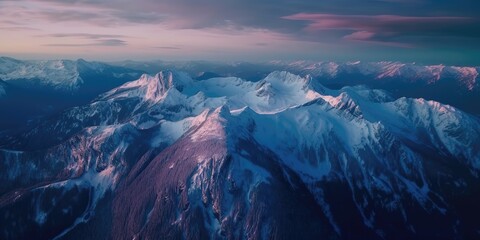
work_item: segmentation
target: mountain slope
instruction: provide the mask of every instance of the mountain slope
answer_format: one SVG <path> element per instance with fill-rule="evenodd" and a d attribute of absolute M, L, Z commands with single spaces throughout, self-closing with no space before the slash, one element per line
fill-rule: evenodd
<path fill-rule="evenodd" d="M 69 60 L 23 61 L 4 57 L 0 57 L 0 80 L 5 81 L 0 83 L 0 89 L 5 89 L 4 85 L 8 84 L 7 92 L 0 90 L 0 108 L 4 113 L 9 115 L 9 118 L 4 118 L 0 119 L 0 130 L 9 130 L 25 126 L 29 121 L 46 115 L 50 115 L 69 107 L 86 104 L 92 100 L 99 94 L 118 86 L 124 83 L 138 78 L 143 73 L 139 71 L 109 65 L 97 62 L 88 62 L 81 59 L 75 61 Z"/>
<path fill-rule="evenodd" d="M 31 84 L 37 86 L 42 86 L 51 88 L 60 91 L 72 92 L 78 90 L 87 81 L 94 80 L 96 79 L 85 78 L 82 74 L 100 74 L 108 72 L 106 71 L 112 72 L 110 78 L 121 78 L 126 75 L 130 75 L 133 77 L 138 77 L 138 71 L 130 70 L 130 72 L 125 72 L 129 70 L 110 66 L 103 63 L 95 62 L 90 62 L 80 59 L 75 61 L 69 60 L 23 61 L 5 57 L 0 57 L 0 79 L 9 82 L 24 82 L 21 84 Z"/>
<path fill-rule="evenodd" d="M 464 111 L 480 115 L 480 110 L 476 103 L 480 101 L 478 74 L 480 70 L 478 66 L 472 67 L 437 65 L 424 65 L 416 63 L 384 62 L 325 62 L 303 61 L 273 61 L 253 64 L 245 62 L 220 63 L 199 61 L 179 62 L 153 61 L 147 62 L 126 61 L 112 64 L 153 73 L 162 68 L 174 69 L 186 72 L 195 77 L 207 71 L 215 75 L 238 77 L 252 81 L 260 81 L 273 71 L 288 71 L 294 74 L 302 76 L 310 75 L 313 80 L 331 88 L 339 89 L 346 86 L 365 85 L 373 89 L 382 89 L 392 93 L 393 97 L 398 98 L 402 97 L 423 98 L 433 100 L 451 105 Z"/>
<path fill-rule="evenodd" d="M 395 98 L 385 91 L 359 87 L 346 87 L 336 90 L 329 89 L 308 77 L 301 77 L 285 72 L 273 72 L 257 83 L 233 77 L 194 80 L 185 74 L 173 71 L 164 71 L 153 76 L 145 75 L 102 94 L 89 104 L 68 109 L 59 114 L 43 120 L 25 132 L 2 137 L 0 156 L 0 175 L 4 184 L 0 192 L 0 225 L 8 227 L 1 238 L 27 238 L 34 235 L 70 239 L 111 237 L 115 239 L 148 238 L 200 239 L 211 238 L 290 239 L 294 238 L 367 239 L 477 238 L 480 227 L 474 216 L 480 213 L 476 200 L 480 199 L 480 122 L 478 118 L 450 106 L 422 99 Z"/>
<path fill-rule="evenodd" d="M 7 87 L 8 83 L 4 82 L 5 81 L 0 80 L 0 98 L 5 96 L 6 94 L 7 96 Z"/>
<path fill-rule="evenodd" d="M 456 81 L 460 86 L 469 90 L 478 89 L 478 83 L 477 79 L 479 75 L 479 71 L 478 67 L 463 67 L 439 65 L 424 65 L 412 63 L 388 62 L 348 62 L 344 63 L 326 62 L 311 62 L 307 61 L 287 62 L 269 62 L 275 66 L 280 66 L 284 69 L 301 74 L 309 74 L 317 78 L 324 79 L 329 79 L 333 83 L 338 80 L 345 81 L 351 84 L 355 81 L 361 82 L 372 81 L 392 81 L 417 82 L 434 85 L 439 81 Z M 351 79 L 342 78 L 342 76 L 357 76 Z"/>

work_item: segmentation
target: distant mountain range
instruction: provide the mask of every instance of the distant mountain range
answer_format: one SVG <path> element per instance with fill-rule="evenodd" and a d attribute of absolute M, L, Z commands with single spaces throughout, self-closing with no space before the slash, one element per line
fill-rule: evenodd
<path fill-rule="evenodd" d="M 124 83 L 138 78 L 144 72 L 127 68 L 112 66 L 107 64 L 96 62 L 88 62 L 81 59 L 75 61 L 67 60 L 23 61 L 5 57 L 0 57 L 0 111 L 4 114 L 10 117 L 0 119 L 0 130 L 10 127 L 23 126 L 30 120 L 37 117 L 55 113 L 63 109 L 80 104 L 84 104 L 89 102 L 99 94 Z"/>
<path fill-rule="evenodd" d="M 400 81 L 412 83 L 417 82 L 432 85 L 440 81 L 457 81 L 458 85 L 469 90 L 478 90 L 479 86 L 478 81 L 480 67 L 462 67 L 439 65 L 424 65 L 412 63 L 388 62 L 347 62 L 343 63 L 331 62 L 295 61 L 275 61 L 256 63 L 243 62 L 219 63 L 204 61 L 190 61 L 182 62 L 154 61 L 146 62 L 125 61 L 110 63 L 115 65 L 144 71 L 148 73 L 154 74 L 160 69 L 173 69 L 186 72 L 193 76 L 202 76 L 205 74 L 214 74 L 218 76 L 232 76 L 241 77 L 249 80 L 256 81 L 263 78 L 273 71 L 287 71 L 299 75 L 309 75 L 325 84 L 332 84 L 336 85 L 349 84 L 370 84 L 375 81 L 389 82 L 390 81 Z"/>
<path fill-rule="evenodd" d="M 99 81 L 107 82 L 90 94 L 87 102 L 76 103 L 30 121 L 25 126 L 0 132 L 0 239 L 352 239 L 475 239 L 480 237 L 480 204 L 480 121 L 476 104 L 461 101 L 452 106 L 428 99 L 400 96 L 410 89 L 412 95 L 423 94 L 440 98 L 464 94 L 466 100 L 479 98 L 476 68 L 464 68 L 392 63 L 324 63 L 316 65 L 304 62 L 289 63 L 273 62 L 262 65 L 258 69 L 283 68 L 265 75 L 261 72 L 254 78 L 235 77 L 233 73 L 242 71 L 243 65 L 205 65 L 203 72 L 188 64 L 153 74 L 139 74 L 147 70 L 126 62 L 115 66 L 81 61 L 18 63 L 35 65 L 35 73 L 24 73 L 17 67 L 0 67 L 2 76 L 22 76 L 22 81 L 47 88 L 50 93 L 69 92 L 74 99 Z M 68 82 L 49 79 L 47 71 L 66 73 Z M 7 98 L 11 87 L 18 87 L 16 78 L 3 77 Z M 245 66 L 245 75 L 253 72 Z M 126 79 L 137 75 L 132 82 Z M 73 69 L 81 69 L 76 76 Z"/>
<path fill-rule="evenodd" d="M 232 76 L 255 81 L 262 79 L 274 71 L 287 71 L 302 76 L 309 76 L 325 86 L 334 89 L 339 89 L 345 86 L 364 85 L 370 88 L 387 90 L 396 98 L 405 97 L 424 98 L 437 101 L 455 106 L 463 110 L 479 115 L 480 109 L 476 103 L 480 101 L 480 90 L 479 77 L 480 67 L 462 67 L 439 65 L 433 65 L 429 66 L 412 63 L 386 62 L 347 62 L 343 63 L 329 62 L 295 61 L 275 61 L 259 63 L 238 62 L 228 63 L 214 63 L 203 61 L 175 62 L 161 61 L 142 62 L 125 61 L 111 64 L 139 70 L 154 74 L 160 69 L 173 69 L 189 73 L 196 78 L 203 79 L 216 76 Z"/>

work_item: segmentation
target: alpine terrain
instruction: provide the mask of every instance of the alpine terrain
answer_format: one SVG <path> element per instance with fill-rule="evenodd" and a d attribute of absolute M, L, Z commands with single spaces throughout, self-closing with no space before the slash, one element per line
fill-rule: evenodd
<path fill-rule="evenodd" d="M 152 74 L 142 74 L 144 70 L 85 61 L 24 63 L 2 57 L 0 64 L 0 102 L 14 104 L 17 100 L 4 100 L 15 90 L 26 89 L 33 84 L 69 95 L 69 99 L 85 98 L 47 113 L 26 115 L 33 118 L 21 126 L 1 128 L 0 141 L 0 239 L 480 239 L 480 125 L 478 103 L 451 105 L 443 104 L 430 95 L 422 97 L 402 96 L 402 91 L 391 92 L 382 81 L 399 82 L 397 90 L 446 82 L 441 87 L 456 86 L 473 98 L 479 96 L 476 69 L 446 67 L 430 68 L 394 63 L 323 65 L 268 63 L 289 71 L 273 71 L 257 79 L 240 78 L 221 72 L 198 78 L 182 71 L 167 70 Z M 340 82 L 336 76 L 352 80 Z M 398 79 L 418 79 L 414 83 Z M 2 118 L 8 118 L 2 106 Z"/>

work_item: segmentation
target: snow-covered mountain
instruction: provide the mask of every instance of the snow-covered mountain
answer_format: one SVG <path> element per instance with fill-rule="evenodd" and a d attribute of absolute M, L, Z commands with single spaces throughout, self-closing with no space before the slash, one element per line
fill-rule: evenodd
<path fill-rule="evenodd" d="M 299 73 L 309 74 L 318 78 L 337 80 L 342 76 L 352 76 L 356 75 L 361 77 L 354 79 L 346 79 L 343 81 L 381 81 L 390 80 L 410 82 L 420 82 L 428 84 L 434 84 L 441 80 L 456 80 L 460 87 L 472 90 L 479 88 L 478 80 L 480 67 L 462 67 L 439 65 L 421 65 L 413 63 L 387 62 L 348 62 L 344 63 L 326 62 L 314 62 L 304 61 L 290 62 L 272 61 L 271 64 L 276 65 L 293 72 Z"/>
<path fill-rule="evenodd" d="M 368 84 L 372 81 L 402 81 L 408 83 L 416 82 L 433 85 L 439 81 L 452 81 L 457 83 L 459 87 L 469 90 L 478 90 L 479 86 L 478 82 L 480 67 L 465 67 L 441 65 L 425 65 L 413 63 L 390 62 L 386 61 L 380 62 L 329 62 L 301 61 L 273 61 L 255 64 L 246 62 L 218 63 L 201 61 L 181 62 L 156 61 L 147 62 L 124 61 L 111 64 L 149 72 L 154 71 L 159 68 L 177 69 L 188 73 L 194 76 L 202 76 L 206 71 L 210 74 L 226 76 L 241 76 L 250 80 L 256 80 L 261 79 L 273 71 L 280 70 L 285 70 L 295 74 L 304 76 L 309 75 L 319 80 L 324 84 L 330 84 L 334 83 L 351 85 L 355 83 Z"/>
<path fill-rule="evenodd" d="M 75 61 L 67 60 L 23 61 L 5 57 L 0 57 L 0 108 L 3 114 L 9 115 L 9 118 L 0 118 L 0 131 L 20 126 L 23 126 L 33 119 L 46 115 L 55 113 L 63 109 L 82 104 L 88 103 L 99 94 L 118 86 L 126 82 L 137 79 L 143 72 L 136 70 L 109 65 L 97 62 L 90 62 L 80 59 Z"/>
<path fill-rule="evenodd" d="M 118 78 L 120 79 L 126 76 L 129 76 L 134 78 L 139 76 L 139 72 L 134 70 L 122 69 L 110 66 L 106 64 L 97 62 L 90 62 L 80 59 L 75 61 L 69 60 L 36 60 L 23 61 L 6 57 L 0 57 L 0 79 L 8 82 L 23 81 L 38 86 L 43 86 L 55 89 L 55 90 L 71 92 L 79 89 L 85 83 L 83 73 L 90 74 L 104 74 L 109 71 L 110 78 Z"/>
<path fill-rule="evenodd" d="M 79 75 L 77 68 L 78 66 L 76 62 L 67 60 L 51 61 L 19 61 L 14 59 L 2 57 L 0 60 L 0 78 L 6 81 L 10 81 L 20 79 L 29 79 L 32 81 L 38 81 L 39 84 L 45 85 L 64 90 L 72 90 L 78 88 L 83 81 Z"/>
<path fill-rule="evenodd" d="M 192 76 L 196 76 L 200 79 L 204 79 L 203 75 L 206 71 L 210 75 L 238 77 L 254 81 L 258 81 L 264 78 L 273 71 L 287 71 L 300 76 L 309 76 L 320 83 L 330 88 L 338 89 L 346 86 L 363 85 L 373 89 L 382 89 L 388 91 L 396 98 L 404 97 L 423 98 L 437 101 L 451 105 L 468 112 L 480 115 L 480 109 L 475 103 L 480 102 L 480 96 L 479 77 L 480 67 L 472 67 L 437 65 L 425 65 L 414 63 L 386 62 L 326 62 L 304 61 L 274 61 L 259 63 L 238 62 L 226 63 L 218 63 L 201 61 L 179 62 L 156 61 L 144 62 L 125 61 L 112 64 L 144 71 L 154 74 L 157 69 L 174 69 L 186 72 Z"/>
<path fill-rule="evenodd" d="M 6 94 L 7 83 L 1 80 L 0 81 L 0 99 L 3 96 L 7 95 Z"/>
<path fill-rule="evenodd" d="M 149 239 L 267 239 L 398 239 L 470 239 L 479 237 L 480 225 L 476 220 L 480 210 L 478 205 L 480 184 L 480 119 L 451 106 L 419 98 L 396 98 L 386 91 L 360 86 L 348 86 L 336 90 L 327 88 L 310 76 L 303 77 L 284 71 L 275 71 L 257 82 L 234 77 L 218 77 L 196 81 L 183 72 L 163 71 L 153 76 L 146 75 L 101 94 L 89 104 L 74 107 L 39 121 L 29 129 L 15 133 L 0 133 L 0 180 L 4 183 L 0 188 L 0 233 L 3 239 L 36 238 L 74 239 L 78 238 Z"/>

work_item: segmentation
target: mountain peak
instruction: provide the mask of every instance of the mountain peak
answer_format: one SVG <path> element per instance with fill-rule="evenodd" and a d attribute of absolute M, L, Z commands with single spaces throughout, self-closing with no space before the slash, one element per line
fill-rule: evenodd
<path fill-rule="evenodd" d="M 150 103 L 155 103 L 164 98 L 167 91 L 173 88 L 181 92 L 186 85 L 192 80 L 183 74 L 168 70 L 159 72 L 153 76 L 146 74 L 142 74 L 139 79 L 124 84 L 108 92 L 101 96 L 102 99 L 129 98 L 141 98 Z"/>
<path fill-rule="evenodd" d="M 138 97 L 153 102 L 155 102 L 159 100 L 171 86 L 172 82 L 171 75 L 168 77 L 169 74 L 159 73 L 154 76 L 144 74 L 137 80 L 126 83 L 106 93 L 102 98 L 106 99 L 121 98 L 127 98 Z M 167 74 L 167 78 L 163 77 Z"/>
<path fill-rule="evenodd" d="M 231 115 L 229 109 L 225 104 L 215 109 L 207 111 L 205 111 L 197 117 L 195 119 L 193 124 L 198 126 L 194 132 L 189 136 L 193 142 L 197 142 L 211 140 L 226 140 L 227 134 L 226 127 L 227 121 Z"/>
<path fill-rule="evenodd" d="M 309 81 L 310 80 L 310 76 L 302 77 L 298 75 L 296 75 L 287 71 L 275 71 L 268 74 L 265 78 L 266 81 L 271 82 L 276 82 L 280 81 L 286 83 L 304 83 Z"/>
<path fill-rule="evenodd" d="M 3 192 L 8 190 L 2 210 L 12 211 L 1 223 L 23 238 L 23 228 L 11 223 L 21 216 L 29 224 L 40 218 L 42 233 L 51 229 L 46 223 L 71 218 L 66 233 L 76 236 L 77 219 L 85 220 L 84 224 L 98 230 L 98 223 L 111 221 L 114 227 L 100 231 L 115 234 L 112 238 L 154 238 L 198 235 L 197 223 L 205 234 L 201 238 L 241 238 L 251 233 L 247 229 L 266 234 L 257 238 L 279 237 L 314 239 L 348 237 L 347 230 L 354 236 L 371 231 L 368 239 L 401 237 L 408 239 L 426 235 L 437 223 L 437 219 L 444 223 L 451 237 L 468 218 L 451 214 L 458 210 L 457 200 L 466 198 L 478 189 L 480 165 L 480 126 L 478 118 L 437 102 L 410 98 L 392 99 L 385 92 L 361 86 L 345 87 L 335 90 L 324 87 L 317 93 L 309 76 L 303 77 L 285 71 L 272 73 L 258 83 L 234 77 L 194 80 L 180 72 L 162 71 L 152 76 L 145 74 L 108 92 L 99 101 L 70 109 L 44 120 L 13 141 L 18 145 L 9 143 L 16 151 L 0 149 L 0 158 L 5 160 L 0 176 L 6 176 Z M 43 204 L 53 202 L 77 202 L 69 198 L 79 196 L 78 191 L 84 191 L 88 209 L 75 205 L 70 209 L 79 209 L 78 213 L 64 212 L 65 205 Z M 309 234 L 326 231 L 306 229 L 305 221 L 333 232 L 317 237 Z M 478 210 L 477 201 L 469 201 L 465 211 Z M 306 233 L 305 237 L 290 234 L 296 222 L 299 233 Z M 112 190 L 105 201 L 99 202 L 105 196 L 108 189 Z M 37 144 L 33 150 L 22 147 Z M 373 63 L 365 72 L 376 69 Z M 46 143 L 45 137 L 58 140 Z M 429 221 L 412 221 L 418 217 Z M 391 229 L 394 225 L 407 230 Z M 468 224 L 477 224 L 474 217 Z M 179 234 L 168 235 L 173 229 Z M 36 185 L 48 181 L 46 185 Z"/>

